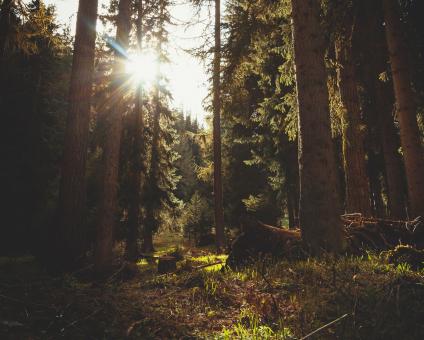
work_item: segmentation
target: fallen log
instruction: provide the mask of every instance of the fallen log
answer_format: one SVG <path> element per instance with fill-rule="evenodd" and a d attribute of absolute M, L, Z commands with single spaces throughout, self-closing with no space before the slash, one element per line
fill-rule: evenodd
<path fill-rule="evenodd" d="M 412 221 L 399 221 L 384 219 L 365 217 L 360 214 L 341 215 L 345 236 L 348 244 L 347 253 L 359 255 L 364 254 L 366 250 L 384 251 L 392 249 L 401 244 L 420 249 L 424 249 L 424 219 L 419 217 Z M 283 229 L 267 225 L 251 218 L 242 220 L 241 225 L 242 233 L 232 242 L 231 251 L 227 260 L 227 265 L 232 268 L 240 267 L 264 256 L 279 258 L 296 259 L 303 258 L 307 255 L 301 240 L 301 233 L 299 229 Z"/>
<path fill-rule="evenodd" d="M 267 225 L 259 221 L 253 220 L 244 220 L 241 225 L 242 229 L 242 233 L 234 240 L 231 247 L 231 251 L 227 260 L 227 265 L 232 268 L 236 268 L 248 264 L 253 260 L 264 256 L 292 258 L 300 256 L 303 252 L 301 244 L 301 235 L 299 229 L 291 230 L 279 228 Z"/>

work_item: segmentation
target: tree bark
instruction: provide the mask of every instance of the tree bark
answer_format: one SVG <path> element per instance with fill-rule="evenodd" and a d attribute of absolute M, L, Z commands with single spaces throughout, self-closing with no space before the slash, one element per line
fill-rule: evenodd
<path fill-rule="evenodd" d="M 303 240 L 311 251 L 317 255 L 325 249 L 332 252 L 340 252 L 344 247 L 340 215 L 341 211 L 337 175 L 336 163 L 331 134 L 327 77 L 324 59 L 325 48 L 324 41 L 324 36 L 318 33 L 322 30 L 320 23 L 320 3 L 314 0 L 292 0 L 293 28 L 298 103 L 299 107 L 299 157 L 300 179 L 300 208 L 299 217 Z"/>
<path fill-rule="evenodd" d="M 411 86 L 411 79 L 407 53 L 407 47 L 405 43 L 405 39 L 402 33 L 402 28 L 397 0 L 383 0 L 387 44 L 388 44 L 393 81 L 397 108 L 397 115 L 400 127 L 400 136 L 407 178 L 409 205 L 410 205 L 409 214 L 411 219 L 417 216 L 424 216 L 424 154 L 420 139 L 420 134 L 417 121 L 416 113 L 417 109 L 415 100 L 416 99 Z"/>
<path fill-rule="evenodd" d="M 135 260 L 138 255 L 138 247 L 137 242 L 139 234 L 140 220 L 141 192 L 141 180 L 142 162 L 141 157 L 143 140 L 142 136 L 143 132 L 143 114 L 142 91 L 142 85 L 140 84 L 136 88 L 135 105 L 132 124 L 130 128 L 132 147 L 131 153 L 132 153 L 130 169 L 130 179 L 131 183 L 130 188 L 129 206 L 128 213 L 128 227 L 126 241 L 126 257 L 130 260 Z M 142 35 L 143 13 L 143 0 L 139 0 L 137 27 L 138 50 L 140 54 L 142 50 Z"/>
<path fill-rule="evenodd" d="M 127 87 L 126 89 L 125 61 L 124 57 L 120 51 L 116 51 L 113 74 L 114 78 L 111 88 L 111 105 L 109 115 L 107 118 L 107 129 L 103 156 L 104 164 L 104 171 L 102 181 L 102 193 L 99 205 L 96 241 L 94 253 L 94 257 L 95 271 L 101 273 L 106 271 L 112 263 L 113 239 L 113 233 L 115 224 L 117 208 L 118 175 L 119 167 L 122 126 L 122 120 L 125 109 L 125 105 L 122 98 L 126 95 Z M 122 50 L 127 51 L 129 44 L 129 37 L 131 29 L 131 0 L 120 0 L 118 8 L 116 42 Z"/>
<path fill-rule="evenodd" d="M 4 57 L 6 49 L 6 44 L 8 36 L 10 25 L 11 8 L 14 3 L 14 0 L 4 0 L 1 5 L 0 12 L 0 71 L 4 61 Z"/>
<path fill-rule="evenodd" d="M 220 0 L 215 0 L 215 46 L 213 72 L 213 144 L 214 166 L 214 209 L 216 238 L 216 246 L 218 251 L 222 251 L 225 243 L 224 226 L 223 195 L 222 172 L 221 121 L 221 37 L 221 19 Z"/>
<path fill-rule="evenodd" d="M 54 231 L 56 241 L 53 246 L 57 248 L 56 256 L 60 256 L 63 267 L 72 267 L 83 254 L 85 249 L 85 232 L 82 225 L 85 207 L 86 188 L 85 183 L 85 176 L 89 129 L 92 88 L 92 80 L 94 67 L 96 28 L 98 0 L 80 0 L 78 13 L 70 88 L 69 105 L 65 135 L 65 141 L 62 164 L 58 212 L 59 228 Z"/>
<path fill-rule="evenodd" d="M 382 197 L 382 191 L 381 174 L 380 170 L 381 168 L 380 163 L 378 157 L 373 150 L 369 150 L 368 155 L 369 160 L 368 163 L 368 170 L 370 181 L 371 197 L 372 201 L 373 215 L 379 217 L 384 217 L 386 214 L 385 206 Z"/>
<path fill-rule="evenodd" d="M 375 80 L 376 92 L 376 108 L 379 119 L 380 131 L 380 137 L 385 166 L 385 170 L 388 201 L 389 214 L 391 218 L 400 220 L 406 218 L 405 209 L 405 200 L 406 188 L 403 180 L 404 176 L 403 164 L 402 163 L 401 156 L 398 151 L 400 144 L 398 134 L 395 126 L 394 125 L 394 120 L 390 106 L 386 104 L 383 85 L 380 81 Z"/>
<path fill-rule="evenodd" d="M 355 74 L 355 67 L 352 58 L 352 45 L 353 21 L 351 17 L 343 32 L 336 42 L 336 56 L 338 63 L 338 68 L 337 72 L 339 89 L 344 108 L 342 120 L 343 128 L 343 152 L 346 190 L 346 213 L 361 213 L 367 216 L 371 216 L 370 193 L 369 182 L 366 170 L 366 159 L 364 145 L 364 131 L 360 129 L 362 125 L 361 116 L 361 110 Z"/>

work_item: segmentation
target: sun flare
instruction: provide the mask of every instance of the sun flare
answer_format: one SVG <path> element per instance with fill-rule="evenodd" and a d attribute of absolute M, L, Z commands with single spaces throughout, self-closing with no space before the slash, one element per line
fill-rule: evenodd
<path fill-rule="evenodd" d="M 157 58 L 155 54 L 146 52 L 141 54 L 135 54 L 129 57 L 126 63 L 126 71 L 131 77 L 135 84 L 143 84 L 143 86 L 148 87 L 152 86 L 156 80 L 158 73 L 158 69 L 159 67 Z"/>

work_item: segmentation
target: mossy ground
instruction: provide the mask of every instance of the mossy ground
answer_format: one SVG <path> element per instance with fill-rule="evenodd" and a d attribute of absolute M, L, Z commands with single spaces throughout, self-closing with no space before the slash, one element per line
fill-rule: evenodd
<path fill-rule="evenodd" d="M 310 339 L 424 339 L 424 271 L 414 271 L 407 265 L 390 265 L 380 256 L 373 256 L 299 261 L 299 262 L 258 263 L 239 272 L 223 269 L 221 264 L 197 270 L 198 265 L 225 260 L 225 256 L 214 255 L 211 250 L 185 247 L 184 252 L 186 257 L 175 274 L 157 275 L 154 263 L 142 260 L 137 266 L 138 270 L 133 278 L 122 272 L 104 283 L 88 280 L 80 273 L 58 277 L 50 277 L 31 258 L 5 259 L 0 260 L 0 339 L 7 339 L 191 339 L 293 339 L 300 338 L 343 315 L 348 314 L 343 320 L 323 330 Z M 175 250 L 175 245 L 181 239 L 158 238 L 157 253 L 164 254 Z"/>

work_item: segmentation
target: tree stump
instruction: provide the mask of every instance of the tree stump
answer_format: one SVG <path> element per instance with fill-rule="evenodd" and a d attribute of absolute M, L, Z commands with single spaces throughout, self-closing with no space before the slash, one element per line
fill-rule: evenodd
<path fill-rule="evenodd" d="M 163 274 L 175 272 L 177 268 L 176 263 L 177 263 L 177 259 L 175 257 L 169 256 L 162 256 L 164 257 L 159 257 L 158 264 L 158 272 L 159 274 Z"/>

